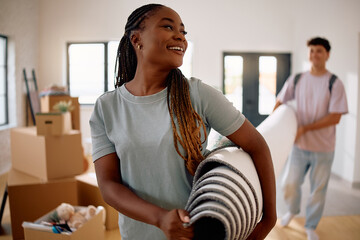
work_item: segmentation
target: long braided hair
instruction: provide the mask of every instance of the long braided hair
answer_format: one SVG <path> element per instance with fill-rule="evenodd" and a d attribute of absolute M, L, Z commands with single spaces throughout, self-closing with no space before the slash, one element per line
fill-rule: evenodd
<path fill-rule="evenodd" d="M 203 128 L 204 135 L 206 140 L 206 132 L 204 123 L 198 113 L 192 108 L 190 97 L 189 85 L 186 79 L 179 69 L 177 68 L 171 70 L 166 79 L 167 89 L 167 102 L 170 115 L 174 139 L 174 145 L 177 152 L 185 161 L 185 165 L 190 174 L 194 175 L 197 167 L 204 158 L 202 154 L 201 128 Z M 135 51 L 130 40 L 132 30 L 143 30 L 143 21 L 160 9 L 166 6 L 158 4 L 148 4 L 136 9 L 128 18 L 125 28 L 125 32 L 120 42 L 117 52 L 115 71 L 116 80 L 115 87 L 120 87 L 125 83 L 130 81 L 134 78 L 137 66 L 137 59 Z M 179 149 L 179 142 L 185 151 L 184 156 Z M 178 126 L 174 123 L 176 118 Z"/>

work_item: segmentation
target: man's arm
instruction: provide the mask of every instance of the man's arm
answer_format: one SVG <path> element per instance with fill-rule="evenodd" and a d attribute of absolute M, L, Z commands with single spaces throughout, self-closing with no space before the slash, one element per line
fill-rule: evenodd
<path fill-rule="evenodd" d="M 307 125 L 301 126 L 299 127 L 297 131 L 297 135 L 295 141 L 301 136 L 305 133 L 309 131 L 312 131 L 327 127 L 338 124 L 340 121 L 342 113 L 331 113 L 322 118 L 317 121 Z"/>
<path fill-rule="evenodd" d="M 273 110 L 274 111 L 283 103 L 281 102 L 278 100 L 277 100 Z"/>

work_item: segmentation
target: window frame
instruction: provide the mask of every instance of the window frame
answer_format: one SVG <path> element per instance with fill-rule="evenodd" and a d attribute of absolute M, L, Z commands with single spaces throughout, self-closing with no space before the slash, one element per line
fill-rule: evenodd
<path fill-rule="evenodd" d="M 87 44 L 103 44 L 104 46 L 104 86 L 103 91 L 106 92 L 109 90 L 109 80 L 111 79 L 108 79 L 109 75 L 109 71 L 108 67 L 109 63 L 109 43 L 118 40 L 111 40 L 107 41 L 89 41 L 69 42 L 66 43 L 66 83 L 68 90 L 69 94 L 71 92 L 70 85 L 70 56 L 69 49 L 71 45 L 82 44 L 82 45 Z M 192 74 L 193 70 L 193 49 L 194 47 L 192 41 L 188 40 L 190 46 L 190 41 L 192 45 L 190 60 L 190 68 L 189 72 L 190 76 L 185 76 L 190 78 Z M 96 103 L 80 103 L 80 105 L 88 106 L 92 106 Z"/>
<path fill-rule="evenodd" d="M 5 117 L 5 121 L 4 123 L 0 123 L 0 126 L 4 126 L 9 125 L 9 99 L 8 93 L 9 95 L 8 88 L 8 38 L 6 35 L 0 34 L 0 38 L 6 39 L 5 40 L 5 60 L 4 64 L 5 72 L 4 70 L 5 76 L 5 81 L 4 85 L 5 89 L 5 106 L 4 111 Z"/>
<path fill-rule="evenodd" d="M 70 89 L 70 58 L 69 49 L 71 45 L 76 44 L 103 44 L 104 46 L 104 86 L 103 90 L 104 92 L 108 91 L 108 45 L 110 41 L 96 41 L 92 42 L 67 42 L 67 70 L 66 68 L 67 74 L 67 80 L 66 82 L 69 94 L 71 92 Z M 87 106 L 85 105 L 91 106 L 95 104 L 93 103 L 82 103 L 79 105 L 82 105 Z"/>

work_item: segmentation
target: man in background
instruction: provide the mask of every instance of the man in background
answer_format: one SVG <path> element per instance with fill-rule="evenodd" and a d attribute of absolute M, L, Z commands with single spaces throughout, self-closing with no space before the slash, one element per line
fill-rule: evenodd
<path fill-rule="evenodd" d="M 306 207 L 306 220 L 305 225 L 307 236 L 309 240 L 318 240 L 319 238 L 315 231 L 322 216 L 324 207 L 327 188 L 334 156 L 336 132 L 336 124 L 338 124 L 342 115 L 348 112 L 346 96 L 342 81 L 326 69 L 326 63 L 329 58 L 331 48 L 328 40 L 318 37 L 310 39 L 307 43 L 309 60 L 311 64 L 311 70 L 289 77 L 277 97 L 277 101 L 274 110 L 280 105 L 291 100 L 296 100 L 298 127 L 295 143 L 289 157 L 282 184 L 284 194 L 284 198 L 288 208 L 288 212 L 284 216 L 281 221 L 281 226 L 287 226 L 296 214 L 300 213 L 301 189 L 306 173 L 310 170 L 309 179 L 310 177 L 311 192 Z"/>

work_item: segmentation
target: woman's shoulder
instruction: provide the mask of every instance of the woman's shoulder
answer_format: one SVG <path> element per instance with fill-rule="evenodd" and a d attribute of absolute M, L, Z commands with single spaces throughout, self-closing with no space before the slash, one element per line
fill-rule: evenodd
<path fill-rule="evenodd" d="M 218 94 L 222 92 L 218 89 L 212 86 L 197 78 L 193 77 L 192 77 L 188 79 L 188 80 L 190 92 L 192 94 L 196 94 L 205 95 L 210 94 L 208 95 Z"/>
<path fill-rule="evenodd" d="M 116 97 L 118 88 L 117 89 L 105 92 L 98 97 L 97 101 L 100 102 L 105 102 L 110 101 L 114 98 Z"/>
<path fill-rule="evenodd" d="M 200 97 L 200 93 L 199 93 L 201 90 L 203 82 L 200 79 L 193 77 L 187 79 L 189 86 L 190 95 L 192 100 L 196 99 Z"/>
<path fill-rule="evenodd" d="M 104 109 L 108 108 L 112 106 L 116 103 L 116 97 L 118 93 L 118 89 L 114 89 L 116 90 L 113 90 L 105 92 L 98 97 L 95 103 L 95 108 L 99 108 Z"/>
<path fill-rule="evenodd" d="M 191 78 L 187 78 L 187 80 L 189 84 L 190 89 L 197 87 L 198 87 L 199 82 L 201 82 L 201 80 L 197 78 L 193 77 L 189 77 Z"/>

